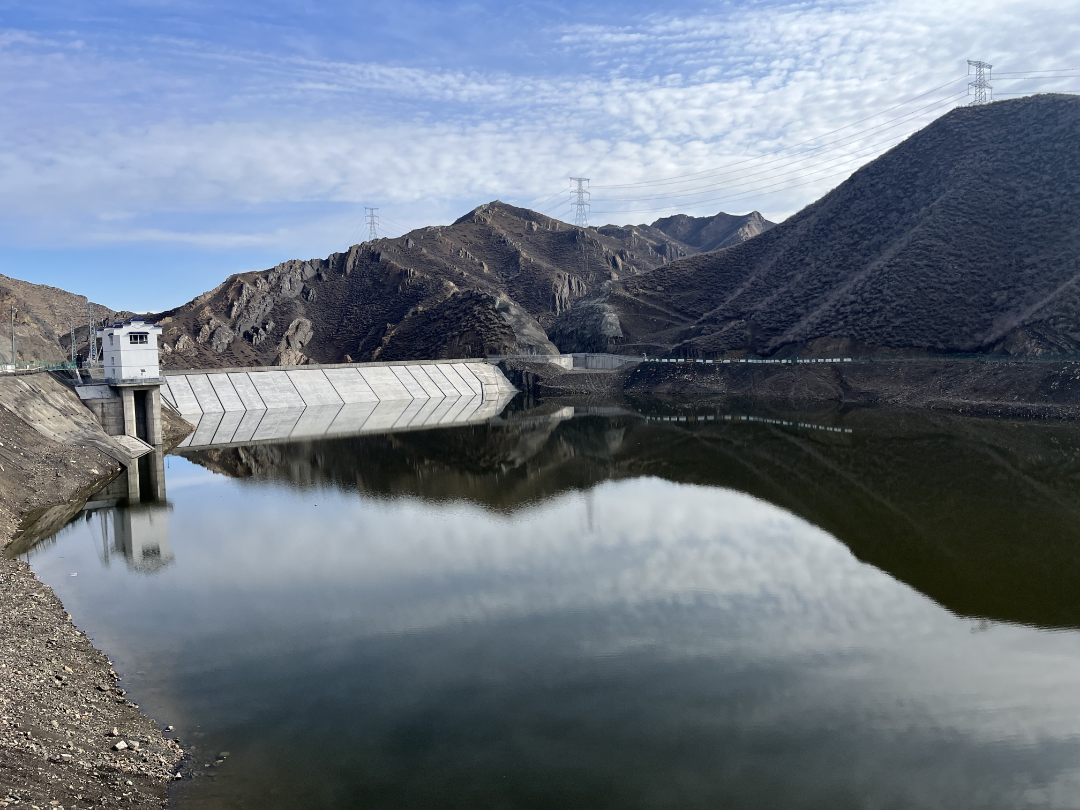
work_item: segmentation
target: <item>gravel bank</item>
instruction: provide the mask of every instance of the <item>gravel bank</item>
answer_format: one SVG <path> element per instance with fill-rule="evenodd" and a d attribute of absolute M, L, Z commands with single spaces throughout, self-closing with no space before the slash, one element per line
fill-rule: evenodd
<path fill-rule="evenodd" d="M 78 630 L 52 590 L 37 579 L 26 563 L 0 556 L 0 807 L 75 808 L 113 806 L 160 809 L 165 803 L 166 789 L 184 752 L 126 698 L 109 660 Z M 36 533 L 58 528 L 80 509 L 84 499 L 121 472 L 121 465 L 98 448 L 62 444 L 47 438 L 10 411 L 0 407 L 0 550 L 8 546 L 19 528 L 32 526 Z M 120 739 L 129 745 L 117 751 Z"/>

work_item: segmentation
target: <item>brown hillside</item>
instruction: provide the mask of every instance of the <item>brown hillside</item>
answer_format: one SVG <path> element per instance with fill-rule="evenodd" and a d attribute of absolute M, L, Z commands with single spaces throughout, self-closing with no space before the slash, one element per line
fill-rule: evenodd
<path fill-rule="evenodd" d="M 955 109 L 860 170 L 825 197 L 759 237 L 722 251 L 684 258 L 636 278 L 622 279 L 561 317 L 552 333 L 576 336 L 578 345 L 563 345 L 564 351 L 603 343 L 627 351 L 658 351 L 697 356 L 743 351 L 762 353 L 825 344 L 940 352 L 1004 352 L 1023 354 L 1078 351 L 1080 340 L 1080 98 L 1066 95 L 1044 95 Z M 593 328 L 598 308 L 617 318 L 621 339 L 604 338 Z"/>
<path fill-rule="evenodd" d="M 598 292 L 613 281 L 648 272 L 700 249 L 649 225 L 581 229 L 539 214 L 496 201 L 479 207 L 449 226 L 422 228 L 396 239 L 379 239 L 321 259 L 286 262 L 267 271 L 239 274 L 192 302 L 159 316 L 164 327 L 163 363 L 167 367 L 207 367 L 474 356 L 509 353 L 557 353 L 545 329 L 579 299 Z M 690 218 L 689 232 L 733 239 L 747 238 L 769 224 L 756 213 L 742 217 Z"/>
<path fill-rule="evenodd" d="M 81 356 L 85 356 L 87 348 L 88 320 L 88 298 L 46 285 L 40 285 L 0 275 L 0 362 L 10 362 L 10 309 L 13 304 L 18 310 L 15 320 L 18 362 L 34 360 L 54 362 L 70 359 L 70 323 L 76 325 L 76 351 Z M 94 304 L 94 315 L 98 320 L 112 317 L 115 313 L 102 305 Z"/>

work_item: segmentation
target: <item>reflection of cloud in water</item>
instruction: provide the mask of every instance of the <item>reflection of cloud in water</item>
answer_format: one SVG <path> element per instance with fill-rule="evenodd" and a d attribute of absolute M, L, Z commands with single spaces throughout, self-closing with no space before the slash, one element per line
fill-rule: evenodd
<path fill-rule="evenodd" d="M 586 495 L 567 494 L 507 517 L 469 506 L 448 507 L 416 501 L 360 500 L 325 490 L 300 494 L 282 487 L 267 487 L 255 508 L 236 513 L 207 506 L 196 515 L 188 511 L 185 535 L 224 539 L 198 544 L 202 554 L 184 549 L 184 588 L 194 609 L 212 609 L 214 624 L 251 627 L 252 617 L 275 630 L 274 638 L 248 639 L 253 648 L 278 643 L 280 631 L 296 636 L 332 633 L 339 640 L 389 633 L 439 632 L 461 621 L 481 621 L 494 626 L 542 615 L 582 616 L 618 613 L 634 617 L 620 634 L 609 627 L 589 641 L 589 655 L 613 655 L 644 646 L 660 658 L 732 657 L 774 666 L 832 670 L 830 677 L 851 689 L 850 702 L 886 687 L 933 702 L 938 722 L 972 728 L 987 726 L 988 737 L 1074 731 L 1080 704 L 1072 686 L 1080 679 L 1080 647 L 1075 634 L 1059 634 L 1058 642 L 1034 656 L 1022 654 L 1033 636 L 1046 641 L 1051 635 L 1003 625 L 979 634 L 928 599 L 855 558 L 828 534 L 769 504 L 732 491 L 639 479 L 601 485 Z M 995 711 L 989 716 L 972 696 L 989 694 Z M 1056 708 L 1036 718 L 1031 697 L 1038 691 L 1037 706 Z M 891 721 L 886 711 L 877 724 L 908 723 L 902 712 Z M 671 626 L 685 616 L 708 616 L 707 621 Z M 1063 704 L 1078 711 L 1061 715 Z"/>
<path fill-rule="evenodd" d="M 177 562 L 153 578 L 129 575 L 126 566 L 96 567 L 85 544 L 65 541 L 36 560 L 75 615 L 93 619 L 87 630 L 130 668 L 155 671 L 140 700 L 220 736 L 215 743 L 236 752 L 235 728 L 259 740 L 269 782 L 286 774 L 351 773 L 360 750 L 391 759 L 410 779 L 440 779 L 430 760 L 395 747 L 403 734 L 422 726 L 448 752 L 454 773 L 500 785 L 507 770 L 531 762 L 545 786 L 582 767 L 605 784 L 669 786 L 686 777 L 726 800 L 745 772 L 757 771 L 785 806 L 824 806 L 813 797 L 863 796 L 867 806 L 1078 806 L 1080 635 L 995 624 L 985 632 L 855 557 L 829 534 L 770 504 L 731 490 L 636 478 L 554 497 L 507 515 L 459 502 L 370 498 L 347 492 L 208 477 L 206 486 L 175 490 L 170 532 Z M 336 746 L 297 750 L 295 739 L 338 739 Z M 82 555 L 84 577 L 65 578 Z M 730 806 L 705 799 L 676 806 Z M 981 803 L 964 799 L 983 793 L 1001 800 Z"/>
<path fill-rule="evenodd" d="M 408 602 L 401 607 L 415 612 L 417 599 L 434 599 L 430 619 L 416 618 L 420 625 L 508 611 L 525 612 L 620 602 L 629 604 L 660 599 L 706 599 L 729 603 L 742 597 L 770 601 L 773 611 L 790 612 L 839 588 L 847 601 L 858 597 L 852 589 L 871 589 L 880 605 L 882 585 L 894 592 L 891 580 L 878 572 L 867 573 L 845 548 L 823 532 L 770 505 L 732 491 L 675 485 L 652 478 L 601 486 L 586 495 L 566 494 L 507 517 L 465 505 L 446 507 L 415 501 L 359 500 L 324 491 L 307 496 L 319 511 L 288 496 L 267 498 L 253 514 L 205 514 L 215 525 L 202 529 L 228 538 L 198 577 L 206 584 L 221 576 L 262 589 L 341 586 L 370 593 L 381 603 Z M 244 557 L 258 554 L 258 565 L 245 565 Z M 458 606 L 448 611 L 447 599 Z"/>

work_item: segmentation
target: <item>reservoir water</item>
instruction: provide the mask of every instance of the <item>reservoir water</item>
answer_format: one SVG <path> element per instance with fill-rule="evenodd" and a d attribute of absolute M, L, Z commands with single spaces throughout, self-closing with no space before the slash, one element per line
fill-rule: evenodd
<path fill-rule="evenodd" d="M 413 433 L 198 451 L 166 458 L 167 501 L 124 506 L 103 502 L 24 554 L 40 577 L 55 589 L 78 625 L 112 658 L 130 697 L 163 726 L 170 724 L 191 756 L 171 798 L 175 808 L 952 808 L 1080 807 L 1080 428 L 879 412 L 749 419 L 720 412 L 514 411 L 489 424 Z"/>

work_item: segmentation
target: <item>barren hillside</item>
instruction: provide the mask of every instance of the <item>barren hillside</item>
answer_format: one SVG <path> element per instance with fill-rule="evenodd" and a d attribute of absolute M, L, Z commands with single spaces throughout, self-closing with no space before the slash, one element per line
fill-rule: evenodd
<path fill-rule="evenodd" d="M 648 272 L 714 243 L 744 240 L 771 226 L 761 215 L 668 218 L 663 228 L 646 225 L 581 229 L 531 211 L 496 202 L 480 206 L 450 225 L 422 228 L 396 239 L 379 239 L 321 259 L 289 261 L 267 271 L 235 275 L 214 290 L 177 309 L 161 314 L 165 367 L 208 367 L 475 356 L 510 353 L 557 353 L 545 330 L 576 301 L 618 280 Z M 664 229 L 685 234 L 690 243 L 671 235 Z"/>
<path fill-rule="evenodd" d="M 15 327 L 18 361 L 39 360 L 52 362 L 70 359 L 70 324 L 76 325 L 76 350 L 82 356 L 86 355 L 89 313 L 87 298 L 54 287 L 36 284 L 0 275 L 0 352 L 0 362 L 10 362 L 10 310 L 12 305 L 16 306 Z M 94 303 L 94 316 L 98 319 L 110 318 L 114 313 L 109 308 Z"/>
<path fill-rule="evenodd" d="M 564 350 L 605 347 L 704 356 L 745 351 L 764 353 L 819 347 L 827 351 L 887 348 L 913 351 L 1036 354 L 1080 351 L 1080 98 L 1066 95 L 1044 95 L 955 109 L 861 169 L 825 197 L 759 237 L 718 252 L 689 257 L 619 281 L 580 302 L 548 331 L 561 336 Z"/>

